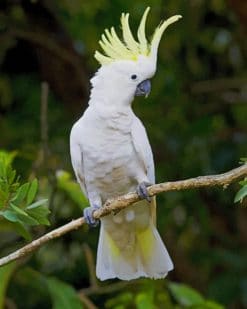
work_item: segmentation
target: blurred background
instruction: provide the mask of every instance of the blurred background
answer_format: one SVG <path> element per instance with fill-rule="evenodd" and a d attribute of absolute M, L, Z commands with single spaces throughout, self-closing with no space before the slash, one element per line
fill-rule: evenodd
<path fill-rule="evenodd" d="M 146 127 L 154 153 L 157 182 L 184 179 L 197 176 L 224 172 L 239 165 L 240 158 L 246 156 L 247 144 L 247 66 L 247 2 L 243 0 L 134 0 L 87 0 L 0 0 L 0 147 L 20 177 L 16 182 L 31 182 L 36 176 L 40 184 L 37 199 L 48 199 L 50 227 L 46 221 L 40 221 L 41 225 L 19 220 L 19 226 L 15 226 L 16 221 L 8 216 L 0 217 L 0 255 L 3 256 L 27 243 L 28 239 L 37 237 L 82 215 L 82 209 L 88 204 L 74 181 L 69 152 L 69 139 L 70 129 L 86 108 L 90 89 L 89 81 L 99 66 L 93 56 L 95 50 L 99 48 L 98 41 L 104 29 L 114 25 L 120 34 L 119 19 L 121 12 L 130 12 L 130 21 L 134 34 L 146 6 L 152 6 L 147 25 L 147 32 L 149 37 L 161 20 L 176 14 L 183 14 L 183 19 L 169 28 L 163 37 L 159 49 L 158 68 L 152 82 L 152 92 L 147 100 L 136 99 L 133 108 Z M 142 279 L 127 283 L 114 280 L 103 283 L 97 282 L 94 273 L 95 258 L 99 229 L 90 229 L 86 226 L 59 239 L 50 242 L 33 255 L 0 269 L 0 308 L 118 308 L 247 308 L 247 211 L 241 204 L 234 204 L 234 197 L 240 186 L 236 183 L 225 190 L 216 188 L 166 193 L 158 196 L 158 227 L 176 267 L 166 280 L 151 281 Z"/>

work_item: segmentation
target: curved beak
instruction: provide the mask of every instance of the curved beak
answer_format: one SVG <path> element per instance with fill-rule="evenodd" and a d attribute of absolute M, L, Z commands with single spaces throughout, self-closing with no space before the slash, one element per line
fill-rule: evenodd
<path fill-rule="evenodd" d="M 149 94 L 151 90 L 151 84 L 150 80 L 146 79 L 148 80 L 145 80 L 138 84 L 136 90 L 135 95 L 138 96 L 143 96 L 147 97 Z"/>

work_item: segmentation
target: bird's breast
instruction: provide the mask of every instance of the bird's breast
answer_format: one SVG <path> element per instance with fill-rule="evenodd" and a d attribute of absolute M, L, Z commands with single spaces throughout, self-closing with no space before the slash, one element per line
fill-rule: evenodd
<path fill-rule="evenodd" d="M 107 117 L 103 117 L 102 114 L 93 114 L 94 119 L 91 118 L 89 122 L 84 126 L 86 140 L 83 141 L 83 162 L 87 173 L 86 178 L 86 182 L 90 182 L 95 189 L 101 196 L 102 202 L 109 198 L 121 195 L 135 189 L 137 185 L 135 174 L 139 164 L 138 159 L 132 140 L 131 129 L 133 118 L 133 114 L 123 114 L 119 113 Z"/>
<path fill-rule="evenodd" d="M 121 144 L 113 143 L 108 146 L 104 147 L 98 152 L 98 156 L 95 160 L 91 162 L 91 179 L 97 187 L 103 200 L 112 197 L 124 194 L 136 187 L 136 182 L 133 173 L 135 169 L 134 162 L 135 152 L 132 144 L 130 140 L 125 139 L 125 143 Z"/>
<path fill-rule="evenodd" d="M 87 148 L 83 151 L 84 155 L 83 161 L 87 167 L 87 181 L 92 183 L 100 194 L 103 201 L 110 197 L 121 195 L 126 193 L 133 189 L 137 184 L 135 180 L 133 172 L 135 171 L 136 155 L 131 139 L 130 134 L 124 134 L 124 136 L 111 134 L 110 136 L 104 136 L 97 142 Z"/>

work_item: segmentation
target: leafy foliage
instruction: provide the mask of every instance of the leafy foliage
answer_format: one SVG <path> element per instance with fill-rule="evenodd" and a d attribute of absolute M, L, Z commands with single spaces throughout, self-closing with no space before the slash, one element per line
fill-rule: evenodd
<path fill-rule="evenodd" d="M 174 308 L 181 309 L 179 308 L 204 309 L 224 309 L 223 306 L 213 301 L 206 299 L 198 292 L 189 286 L 184 284 L 180 284 L 173 282 L 168 282 L 168 289 L 164 288 L 158 289 L 157 286 L 148 284 L 145 280 L 143 280 L 140 289 L 135 292 L 130 291 L 120 293 L 117 297 L 111 298 L 107 300 L 106 304 L 106 308 L 112 308 L 116 309 L 129 308 L 145 309 L 154 308 Z"/>
<path fill-rule="evenodd" d="M 239 182 L 239 183 L 241 186 L 241 188 L 237 193 L 234 200 L 235 203 L 240 202 L 242 203 L 244 199 L 247 195 L 247 178 L 245 178 L 245 179 Z M 247 158 L 241 158 L 241 163 L 247 164 Z"/>
<path fill-rule="evenodd" d="M 247 195 L 247 179 L 242 180 L 244 181 L 239 182 L 242 187 L 237 193 L 234 200 L 235 204 L 237 202 L 243 202 L 244 199 Z"/>
<path fill-rule="evenodd" d="M 12 223 L 14 229 L 26 239 L 32 239 L 28 229 L 29 226 L 46 225 L 50 225 L 47 217 L 50 212 L 48 208 L 44 204 L 48 201 L 45 199 L 33 202 L 37 194 L 38 186 L 38 182 L 36 178 L 30 182 L 20 183 L 20 178 L 16 175 L 16 171 L 12 167 L 12 162 L 16 154 L 17 153 L 9 153 L 2 151 L 0 153 L 0 217 L 2 220 L 6 220 Z"/>
<path fill-rule="evenodd" d="M 205 299 L 200 293 L 188 286 L 184 284 L 180 284 L 172 282 L 168 284 L 168 286 L 173 296 L 179 304 L 183 306 L 184 307 L 192 308 L 211 309 L 223 309 L 224 307 L 220 305 L 215 302 L 208 300 Z"/>
<path fill-rule="evenodd" d="M 61 170 L 57 172 L 57 188 L 65 192 L 74 203 L 75 203 L 82 209 L 87 206 L 88 206 L 88 202 L 84 195 L 83 195 L 80 187 L 79 184 L 72 180 L 71 174 L 69 172 Z"/>
<path fill-rule="evenodd" d="M 83 307 L 81 302 L 75 290 L 70 285 L 63 282 L 55 278 L 48 278 L 47 280 L 48 286 L 52 299 L 53 305 L 53 309 L 82 309 Z"/>
<path fill-rule="evenodd" d="M 6 296 L 6 291 L 12 274 L 16 268 L 16 263 L 11 263 L 9 264 L 4 266 L 0 268 L 0 283 L 1 281 L 0 288 L 0 309 L 3 309 L 4 307 L 5 300 Z"/>

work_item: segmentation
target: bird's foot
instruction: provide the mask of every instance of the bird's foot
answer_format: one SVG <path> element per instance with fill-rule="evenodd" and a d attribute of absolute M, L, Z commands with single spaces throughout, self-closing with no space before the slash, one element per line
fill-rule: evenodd
<path fill-rule="evenodd" d="M 94 212 L 100 208 L 100 207 L 96 205 L 92 205 L 94 206 L 87 207 L 83 210 L 83 214 L 86 222 L 90 227 L 95 227 L 99 224 L 99 220 L 94 219 L 93 214 Z"/>
<path fill-rule="evenodd" d="M 148 193 L 147 187 L 148 187 L 152 184 L 148 182 L 140 182 L 142 183 L 138 184 L 136 191 L 138 195 L 141 199 L 145 199 L 149 202 L 151 202 L 151 198 Z"/>

